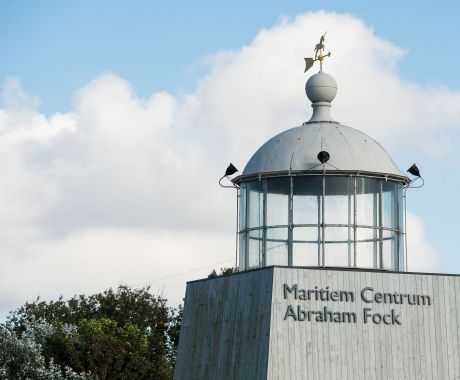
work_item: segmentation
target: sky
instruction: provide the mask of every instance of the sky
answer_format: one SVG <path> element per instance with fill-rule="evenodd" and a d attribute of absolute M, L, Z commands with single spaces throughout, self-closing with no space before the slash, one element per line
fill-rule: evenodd
<path fill-rule="evenodd" d="M 459 166 L 460 118 L 459 2 L 276 1 L 223 3 L 219 2 L 84 1 L 30 1 L 0 2 L 0 289 L 0 316 L 38 295 L 46 299 L 100 291 L 122 283 L 134 286 L 151 285 L 153 291 L 168 298 L 174 306 L 182 301 L 186 281 L 205 277 L 211 270 L 232 265 L 234 256 L 235 194 L 218 186 L 217 181 L 231 161 L 241 170 L 252 155 L 269 137 L 306 121 L 312 112 L 304 93 L 303 57 L 310 55 L 320 35 L 327 31 L 326 45 L 333 53 L 324 69 L 338 81 L 339 91 L 331 109 L 334 118 L 345 125 L 358 128 L 381 143 L 403 172 L 415 161 L 425 179 L 425 187 L 408 191 L 409 270 L 460 273 L 460 258 L 457 252 Z"/>

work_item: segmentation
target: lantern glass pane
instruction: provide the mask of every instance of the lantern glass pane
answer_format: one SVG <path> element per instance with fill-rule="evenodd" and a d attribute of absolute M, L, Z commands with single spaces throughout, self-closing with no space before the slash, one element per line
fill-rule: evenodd
<path fill-rule="evenodd" d="M 247 228 L 258 227 L 263 226 L 263 194 L 264 190 L 263 181 L 252 181 L 247 183 L 247 196 L 248 218 Z"/>
<path fill-rule="evenodd" d="M 256 230 L 248 231 L 248 269 L 255 268 L 262 266 L 262 260 L 263 238 L 263 231 L 260 229 Z"/>
<path fill-rule="evenodd" d="M 356 254 L 356 266 L 362 268 L 379 268 L 378 252 L 379 244 L 379 233 L 377 229 L 363 228 L 358 228 L 357 231 Z"/>
<path fill-rule="evenodd" d="M 364 178 L 356 177 L 357 185 L 356 205 L 357 219 L 357 225 L 375 226 L 379 226 L 379 208 L 380 186 L 379 180 L 371 178 Z"/>
<path fill-rule="evenodd" d="M 325 191 L 324 208 L 325 224 L 353 224 L 353 201 L 354 191 L 352 185 L 352 179 L 348 177 L 329 176 L 325 178 Z"/>
<path fill-rule="evenodd" d="M 279 265 L 288 266 L 288 228 L 268 228 L 267 231 L 266 254 L 266 266 L 275 265 Z"/>
<path fill-rule="evenodd" d="M 320 204 L 322 195 L 322 176 L 307 176 L 303 177 L 295 177 L 293 180 L 293 224 L 321 224 L 321 208 Z"/>
<path fill-rule="evenodd" d="M 319 266 L 319 258 L 321 246 L 320 243 L 320 227 L 295 227 L 293 231 L 293 266 Z"/>
<path fill-rule="evenodd" d="M 289 205 L 290 183 L 290 177 L 282 177 L 280 178 L 273 178 L 267 179 L 267 226 L 288 225 L 288 211 Z"/>
<path fill-rule="evenodd" d="M 346 267 L 351 265 L 351 259 L 353 251 L 353 247 L 350 234 L 351 232 L 349 227 L 326 227 L 324 233 L 325 244 L 324 245 L 324 266 L 333 266 Z"/>

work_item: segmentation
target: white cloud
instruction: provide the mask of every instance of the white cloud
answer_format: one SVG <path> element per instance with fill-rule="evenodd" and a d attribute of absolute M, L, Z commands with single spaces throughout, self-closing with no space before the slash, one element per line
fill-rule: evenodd
<path fill-rule="evenodd" d="M 412 272 L 432 272 L 437 273 L 440 269 L 439 254 L 434 249 L 427 240 L 425 228 L 420 218 L 409 212 L 407 214 L 407 252 L 408 270 Z"/>
<path fill-rule="evenodd" d="M 2 254 L 2 275 L 0 279 L 0 310 L 8 309 L 11 304 L 34 298 L 39 295 L 55 298 L 62 294 L 71 295 L 85 293 L 90 293 L 96 289 L 102 290 L 110 286 L 116 287 L 122 282 L 132 286 L 141 286 L 149 283 L 153 291 L 166 297 L 175 305 L 181 303 L 185 293 L 185 282 L 206 276 L 211 272 L 211 268 L 201 268 L 211 263 L 222 263 L 215 268 L 233 265 L 234 260 L 234 240 L 231 235 L 208 235 L 200 233 L 161 232 L 154 230 L 139 230 L 95 229 L 73 234 L 64 238 L 26 243 L 22 254 Z M 179 273 L 179 276 L 169 277 Z"/>
<path fill-rule="evenodd" d="M 458 139 L 460 93 L 446 88 L 424 88 L 400 78 L 394 67 L 404 52 L 391 43 L 376 36 L 368 26 L 352 16 L 321 12 L 282 20 L 273 28 L 261 31 L 249 45 L 234 51 L 223 51 L 209 57 L 210 73 L 200 80 L 197 91 L 178 99 L 167 93 L 155 93 L 146 99 L 139 98 L 126 80 L 109 73 L 101 74 L 76 93 L 71 111 L 46 117 L 37 110 L 38 100 L 25 94 L 16 80 L 4 85 L 0 114 L 0 222 L 0 242 L 3 264 L 0 270 L 2 306 L 22 301 L 28 296 L 98 290 L 122 282 L 134 283 L 233 258 L 235 192 L 219 189 L 216 181 L 231 160 L 242 170 L 250 155 L 271 136 L 308 119 L 310 110 L 304 91 L 303 56 L 311 53 L 320 33 L 327 29 L 327 47 L 334 53 L 324 67 L 338 80 L 339 92 L 331 111 L 336 119 L 370 134 L 384 145 L 391 154 L 404 147 L 405 151 L 422 151 L 426 157 L 446 155 L 446 134 L 453 136 L 449 145 L 453 150 Z M 424 237 L 423 225 L 414 215 L 408 220 L 414 235 L 412 251 L 422 252 L 427 264 L 436 256 Z M 177 277 L 166 286 L 182 290 L 183 277 Z"/>
<path fill-rule="evenodd" d="M 7 79 L 4 84 L 2 91 L 0 93 L 0 100 L 8 109 L 13 110 L 17 109 L 22 111 L 27 110 L 35 110 L 39 108 L 40 102 L 38 97 L 29 95 L 22 89 L 19 78 L 13 77 Z"/>

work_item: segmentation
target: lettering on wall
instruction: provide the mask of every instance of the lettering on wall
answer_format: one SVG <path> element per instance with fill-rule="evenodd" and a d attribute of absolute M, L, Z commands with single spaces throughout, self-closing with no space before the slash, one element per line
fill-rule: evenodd
<path fill-rule="evenodd" d="M 384 292 L 377 290 L 372 287 L 363 287 L 357 295 L 351 290 L 333 290 L 328 286 L 321 288 L 316 286 L 312 289 L 299 288 L 298 284 L 289 285 L 285 283 L 282 287 L 284 300 L 306 301 L 305 304 L 300 303 L 295 306 L 291 304 L 288 305 L 284 316 L 284 320 L 315 322 L 350 323 L 357 323 L 359 320 L 366 324 L 389 325 L 401 325 L 403 320 L 398 305 L 406 305 L 418 307 L 427 307 L 432 305 L 432 297 L 428 295 L 414 294 L 408 294 L 396 292 Z M 312 310 L 307 306 L 312 304 L 308 301 L 336 303 L 339 304 L 347 303 L 356 305 L 356 297 L 366 306 L 360 311 L 342 311 L 332 308 L 330 304 L 323 305 L 317 310 Z M 389 308 L 384 312 L 377 312 L 373 310 L 373 304 L 383 304 Z"/>

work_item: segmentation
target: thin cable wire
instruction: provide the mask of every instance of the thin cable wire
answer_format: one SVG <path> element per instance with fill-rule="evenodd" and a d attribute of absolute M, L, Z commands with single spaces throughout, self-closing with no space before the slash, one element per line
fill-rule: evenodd
<path fill-rule="evenodd" d="M 167 279 L 171 278 L 190 273 L 203 269 L 209 268 L 213 266 L 233 261 L 233 258 L 231 259 L 219 262 L 205 266 L 197 268 L 191 270 L 178 273 L 159 278 L 143 283 L 135 285 L 132 286 L 134 287 L 139 287 L 143 286 Z"/>
<path fill-rule="evenodd" d="M 141 284 L 133 285 L 131 286 L 135 288 L 147 285 L 156 282 L 171 278 L 190 273 L 203 269 L 204 269 L 217 265 L 233 261 L 233 257 L 232 259 L 230 259 L 219 262 L 205 266 L 197 268 L 187 271 L 174 274 L 152 280 Z M 7 320 L 5 319 L 9 316 L 10 312 L 6 313 L 8 314 L 0 315 L 0 323 L 2 323 L 2 320 Z"/>

